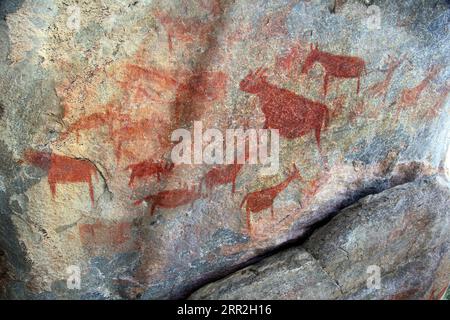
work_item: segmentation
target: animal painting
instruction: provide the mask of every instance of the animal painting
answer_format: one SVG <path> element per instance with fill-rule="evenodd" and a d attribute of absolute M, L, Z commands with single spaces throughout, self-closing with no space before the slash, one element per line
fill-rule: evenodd
<path fill-rule="evenodd" d="M 156 175 L 158 183 L 159 181 L 160 183 L 162 175 L 167 175 L 174 169 L 174 165 L 175 164 L 161 161 L 146 160 L 141 162 L 127 166 L 125 170 L 131 170 L 130 179 L 128 185 L 132 186 L 135 180 Z"/>
<path fill-rule="evenodd" d="M 188 204 L 192 203 L 196 200 L 201 198 L 202 196 L 200 192 L 194 188 L 185 188 L 179 189 L 165 190 L 153 195 L 149 195 L 142 199 L 135 202 L 134 205 L 139 205 L 143 202 L 151 202 L 150 215 L 153 215 L 157 207 L 166 208 L 174 208 Z"/>
<path fill-rule="evenodd" d="M 385 102 L 388 92 L 388 90 L 395 72 L 402 63 L 404 59 L 403 57 L 399 59 L 393 58 L 395 57 L 389 57 L 388 65 L 386 74 L 385 79 L 372 85 L 368 88 L 368 93 L 375 97 L 380 96 L 384 97 L 383 98 L 383 103 Z"/>
<path fill-rule="evenodd" d="M 235 193 L 235 189 L 236 179 L 239 173 L 243 166 L 243 164 L 234 163 L 232 164 L 224 165 L 212 168 L 211 170 L 207 172 L 203 179 L 207 191 L 211 191 L 215 186 L 227 184 L 232 183 L 232 193 Z"/>
<path fill-rule="evenodd" d="M 90 130 L 98 128 L 102 126 L 107 126 L 110 134 L 113 132 L 114 122 L 120 125 L 126 123 L 131 120 L 129 116 L 120 112 L 115 104 L 109 103 L 111 104 L 106 105 L 106 110 L 101 112 L 96 112 L 86 116 L 80 118 L 69 126 L 65 132 L 61 134 L 60 139 L 63 140 L 71 133 L 75 133 L 77 141 L 78 142 L 81 131 L 86 130 Z"/>
<path fill-rule="evenodd" d="M 257 213 L 263 210 L 270 208 L 271 212 L 271 217 L 274 218 L 274 213 L 273 204 L 275 199 L 281 191 L 282 192 L 293 180 L 297 179 L 302 180 L 302 178 L 297 168 L 294 163 L 293 168 L 293 172 L 282 182 L 276 185 L 269 188 L 252 192 L 246 195 L 242 201 L 240 206 L 241 208 L 245 205 L 246 213 L 246 217 L 247 227 L 250 234 L 252 233 L 251 218 L 251 213 Z"/>
<path fill-rule="evenodd" d="M 439 93 L 435 100 L 435 102 L 433 106 L 427 111 L 426 116 L 430 118 L 436 117 L 444 104 L 450 92 L 450 82 L 447 82 L 442 88 L 438 89 Z"/>
<path fill-rule="evenodd" d="M 279 136 L 289 139 L 294 139 L 305 135 L 312 131 L 314 132 L 319 152 L 321 153 L 320 143 L 322 130 L 327 127 L 329 120 L 329 109 L 325 104 L 314 101 L 283 88 L 278 87 L 268 82 L 265 70 L 260 68 L 254 72 L 250 72 L 240 83 L 240 89 L 245 92 L 254 94 L 258 97 L 261 107 L 261 109 L 265 116 L 265 121 L 264 128 L 271 129 L 279 129 Z"/>
<path fill-rule="evenodd" d="M 360 79 L 365 70 L 365 61 L 359 57 L 340 55 L 330 53 L 319 50 L 317 45 L 314 47 L 311 43 L 311 49 L 304 62 L 301 73 L 304 74 L 308 74 L 309 70 L 313 67 L 316 62 L 321 64 L 324 69 L 324 81 L 323 85 L 324 95 L 327 95 L 329 81 L 331 77 L 347 79 L 357 78 L 357 95 L 360 90 Z"/>
<path fill-rule="evenodd" d="M 397 111 L 395 117 L 397 119 L 401 110 L 411 106 L 414 106 L 417 102 L 425 89 L 438 74 L 442 68 L 442 66 L 436 65 L 430 68 L 425 77 L 418 85 L 412 88 L 407 88 L 402 90 L 399 101 L 397 107 Z"/>
<path fill-rule="evenodd" d="M 47 177 L 51 192 L 53 197 L 55 197 L 57 184 L 76 183 L 84 182 L 88 184 L 90 197 L 93 206 L 94 204 L 94 191 L 92 181 L 92 175 L 96 176 L 97 172 L 96 168 L 90 161 L 82 159 L 77 159 L 52 153 L 53 154 L 31 150 L 25 152 L 25 161 L 42 169 L 48 171 L 48 177 Z"/>

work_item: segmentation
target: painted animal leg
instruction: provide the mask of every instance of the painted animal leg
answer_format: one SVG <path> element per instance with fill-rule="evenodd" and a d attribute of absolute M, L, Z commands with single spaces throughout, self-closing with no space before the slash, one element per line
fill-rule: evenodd
<path fill-rule="evenodd" d="M 232 182 L 232 192 L 234 195 L 235 191 L 236 178 L 235 176 Z"/>
<path fill-rule="evenodd" d="M 93 188 L 92 179 L 90 175 L 89 176 L 87 180 L 89 187 L 89 192 L 92 206 L 94 207 L 94 192 Z"/>
<path fill-rule="evenodd" d="M 136 175 L 132 173 L 130 177 L 130 179 L 128 184 L 131 188 L 132 187 L 134 182 L 135 176 Z"/>
<path fill-rule="evenodd" d="M 119 163 L 120 161 L 122 149 L 122 141 L 119 141 L 116 148 L 116 163 Z"/>
<path fill-rule="evenodd" d="M 168 44 L 169 52 L 172 53 L 173 49 L 172 36 L 171 32 L 168 32 Z"/>
<path fill-rule="evenodd" d="M 153 216 L 154 214 L 154 212 L 156 208 L 156 203 L 152 203 L 152 205 L 150 211 L 150 216 Z"/>
<path fill-rule="evenodd" d="M 47 182 L 49 183 L 50 188 L 52 196 L 53 200 L 56 194 L 56 182 L 52 181 Z"/>
<path fill-rule="evenodd" d="M 319 151 L 320 154 L 321 152 L 320 140 L 321 138 L 321 131 L 322 123 L 320 123 L 316 126 L 315 131 L 315 135 L 316 141 Z"/>
<path fill-rule="evenodd" d="M 273 221 L 274 217 L 274 212 L 273 203 L 271 206 L 271 218 Z"/>
<path fill-rule="evenodd" d="M 250 209 L 247 205 L 246 211 L 247 227 L 249 234 L 252 234 L 251 223 L 250 219 L 251 217 L 250 218 L 251 211 L 250 213 Z"/>
<path fill-rule="evenodd" d="M 328 87 L 329 81 L 329 77 L 328 73 L 325 73 L 324 80 L 323 91 L 324 89 L 324 95 L 326 98 L 327 94 Z"/>
<path fill-rule="evenodd" d="M 357 94 L 359 94 L 360 88 L 360 77 L 358 77 L 357 82 Z"/>

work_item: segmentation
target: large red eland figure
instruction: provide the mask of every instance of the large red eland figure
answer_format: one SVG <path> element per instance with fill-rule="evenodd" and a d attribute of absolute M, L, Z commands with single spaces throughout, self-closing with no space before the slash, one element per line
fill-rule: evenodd
<path fill-rule="evenodd" d="M 254 72 L 250 72 L 240 83 L 241 90 L 258 96 L 261 105 L 261 109 L 265 116 L 265 128 L 278 129 L 280 136 L 289 139 L 294 139 L 307 134 L 311 131 L 314 131 L 319 151 L 322 157 L 320 144 L 321 130 L 327 127 L 329 120 L 329 111 L 326 105 L 306 98 L 296 94 L 286 89 L 280 88 L 268 82 L 265 73 L 265 69 L 260 68 Z"/>
<path fill-rule="evenodd" d="M 271 215 L 273 219 L 274 216 L 273 203 L 278 194 L 284 190 L 294 179 L 302 180 L 302 178 L 294 163 L 293 167 L 294 171 L 285 180 L 277 185 L 273 186 L 269 188 L 253 192 L 246 195 L 242 201 L 240 207 L 242 207 L 246 202 L 246 215 L 247 227 L 250 234 L 252 233 L 251 222 L 251 213 L 256 213 L 268 208 L 272 209 L 271 210 Z"/>
<path fill-rule="evenodd" d="M 339 78 L 357 78 L 357 93 L 359 93 L 360 85 L 360 78 L 363 72 L 365 72 L 365 61 L 358 57 L 338 55 L 325 52 L 319 50 L 317 44 L 315 48 L 311 44 L 311 50 L 304 63 L 301 73 L 307 74 L 316 62 L 319 62 L 325 70 L 323 89 L 325 97 L 327 95 L 328 85 L 331 76 Z"/>

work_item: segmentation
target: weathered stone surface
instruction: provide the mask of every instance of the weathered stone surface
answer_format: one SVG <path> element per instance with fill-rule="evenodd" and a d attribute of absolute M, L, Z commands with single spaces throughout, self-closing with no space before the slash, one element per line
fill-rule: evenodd
<path fill-rule="evenodd" d="M 381 28 L 368 28 L 368 1 L 300 0 L 259 1 L 195 0 L 150 1 L 0 0 L 0 260 L 0 296 L 10 298 L 96 298 L 181 298 L 207 282 L 234 271 L 252 260 L 288 241 L 304 236 L 314 225 L 362 197 L 442 170 L 448 144 L 449 120 L 448 86 L 450 45 L 448 29 L 450 10 L 447 1 L 373 1 L 381 12 Z M 177 165 L 159 180 L 153 174 L 139 178 L 138 167 L 146 161 L 170 160 L 172 130 L 183 128 L 192 131 L 193 121 L 201 120 L 204 128 L 261 128 L 278 124 L 271 111 L 282 110 L 283 128 L 297 136 L 283 135 L 280 141 L 280 170 L 272 176 L 259 176 L 260 165 L 244 165 L 237 176 L 235 194 L 230 184 L 217 185 L 190 204 L 157 209 L 151 217 L 143 197 L 168 190 L 197 186 L 211 171 L 212 165 Z M 294 162 L 304 179 L 295 180 L 275 198 L 273 219 L 269 208 L 251 215 L 252 233 L 247 228 L 245 207 L 240 206 L 246 194 L 268 188 L 285 180 Z M 351 57 L 352 69 L 361 76 L 359 92 L 357 76 L 335 69 L 325 92 L 324 83 L 328 57 L 304 69 L 314 43 L 324 52 Z M 293 112 L 302 96 L 328 107 L 330 123 L 320 131 L 320 152 L 313 127 L 321 124 L 324 114 L 303 117 Z M 247 75 L 261 67 L 267 67 L 264 91 L 268 96 L 257 95 L 241 82 Z M 66 285 L 70 265 L 81 269 L 81 289 L 69 290 Z M 77 7 L 80 11 L 79 29 L 76 25 Z"/>
<path fill-rule="evenodd" d="M 448 273 L 450 269 L 450 220 L 449 216 L 450 200 L 450 185 L 448 180 L 436 176 L 398 186 L 375 195 L 368 196 L 342 211 L 323 227 L 314 232 L 310 238 L 301 246 L 281 252 L 200 289 L 191 295 L 191 299 L 413 299 L 438 298 L 450 284 Z M 369 266 L 379 266 L 381 275 L 380 288 L 367 288 L 367 281 L 373 274 Z"/>

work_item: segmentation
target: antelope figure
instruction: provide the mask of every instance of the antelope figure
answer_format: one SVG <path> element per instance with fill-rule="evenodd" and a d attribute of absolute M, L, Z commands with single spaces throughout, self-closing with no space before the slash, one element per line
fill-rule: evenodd
<path fill-rule="evenodd" d="M 365 72 L 365 61 L 358 57 L 338 55 L 333 54 L 319 50 L 317 45 L 314 47 L 311 43 L 311 50 L 306 59 L 302 68 L 301 74 L 307 74 L 316 62 L 319 62 L 325 70 L 324 81 L 323 87 L 325 97 L 327 93 L 329 81 L 331 76 L 338 78 L 357 78 L 357 94 L 359 93 L 360 87 L 360 78 L 363 72 Z"/>
<path fill-rule="evenodd" d="M 232 193 L 235 194 L 235 186 L 237 177 L 239 173 L 244 165 L 243 163 L 239 163 L 238 157 L 235 156 L 234 163 L 229 164 L 225 165 L 217 166 L 208 171 L 201 181 L 200 188 L 201 188 L 202 183 L 205 183 L 206 191 L 211 191 L 213 187 L 226 184 L 232 183 Z M 244 164 L 248 160 L 249 156 L 249 150 L 246 148 L 243 159 Z M 247 147 L 248 138 L 246 136 L 245 142 Z M 245 127 L 248 128 L 248 121 Z"/>
<path fill-rule="evenodd" d="M 293 168 L 293 172 L 282 182 L 277 185 L 273 186 L 269 188 L 253 192 L 246 195 L 242 201 L 240 207 L 242 208 L 245 203 L 246 205 L 246 215 L 247 227 L 250 234 L 252 233 L 251 222 L 251 213 L 256 213 L 268 208 L 272 209 L 271 210 L 271 215 L 272 219 L 274 218 L 273 203 L 275 199 L 278 195 L 281 192 L 295 179 L 303 180 L 297 168 L 294 163 Z"/>
<path fill-rule="evenodd" d="M 235 193 L 235 189 L 236 179 L 239 173 L 243 166 L 243 164 L 233 163 L 234 164 L 223 165 L 225 166 L 215 167 L 211 169 L 211 170 L 207 172 L 203 179 L 206 187 L 206 191 L 211 191 L 214 186 L 227 184 L 232 182 L 232 193 Z"/>
<path fill-rule="evenodd" d="M 182 189 L 178 189 L 168 190 L 162 191 L 154 195 L 148 195 L 143 199 L 139 200 L 134 203 L 135 205 L 139 205 L 143 202 L 151 202 L 152 204 L 150 211 L 150 215 L 153 215 L 155 210 L 157 207 L 166 208 L 174 208 L 191 203 L 198 199 L 202 197 L 200 191 L 195 190 L 195 188 L 184 188 Z"/>
<path fill-rule="evenodd" d="M 240 89 L 245 92 L 257 95 L 261 105 L 261 109 L 265 116 L 265 123 L 264 128 L 278 129 L 280 136 L 289 139 L 294 139 L 307 134 L 314 130 L 319 152 L 322 156 L 320 144 L 321 130 L 327 127 L 329 120 L 329 111 L 326 105 L 306 98 L 296 94 L 286 89 L 280 88 L 268 82 L 265 73 L 266 69 L 259 68 L 254 72 L 250 72 L 240 83 Z"/>
<path fill-rule="evenodd" d="M 395 72 L 402 63 L 405 58 L 404 56 L 399 59 L 394 58 L 390 56 L 389 55 L 388 67 L 386 75 L 384 80 L 381 81 L 374 84 L 368 88 L 368 93 L 375 97 L 380 96 L 384 97 L 383 98 L 383 104 L 385 103 L 387 96 L 389 87 L 391 83 L 393 76 Z"/>
<path fill-rule="evenodd" d="M 430 68 L 425 77 L 418 85 L 412 88 L 406 88 L 402 90 L 395 117 L 395 120 L 397 120 L 402 109 L 404 109 L 408 107 L 413 106 L 417 103 L 426 87 L 430 84 L 433 79 L 437 76 L 442 68 L 443 67 L 439 65 L 435 65 Z"/>

